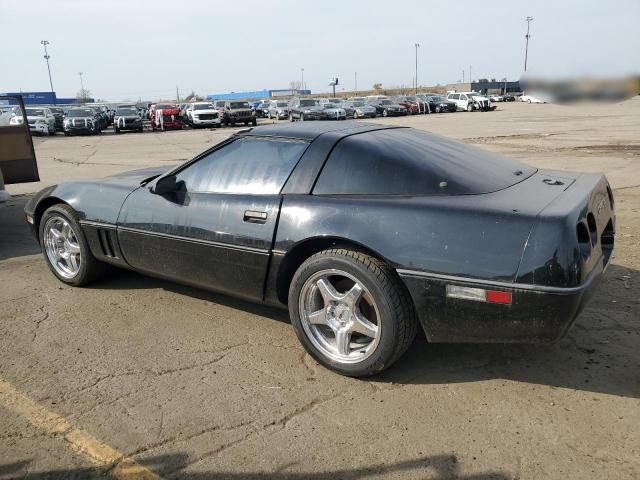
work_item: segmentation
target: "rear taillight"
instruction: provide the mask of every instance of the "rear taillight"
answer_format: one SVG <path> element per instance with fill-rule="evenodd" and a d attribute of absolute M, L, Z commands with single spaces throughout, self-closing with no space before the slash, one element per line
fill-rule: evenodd
<path fill-rule="evenodd" d="M 454 285 L 446 285 L 446 295 L 448 298 L 452 298 L 476 301 L 487 303 L 500 304 L 512 304 L 512 293 L 507 291 L 492 290 L 473 287 L 466 287 Z"/>

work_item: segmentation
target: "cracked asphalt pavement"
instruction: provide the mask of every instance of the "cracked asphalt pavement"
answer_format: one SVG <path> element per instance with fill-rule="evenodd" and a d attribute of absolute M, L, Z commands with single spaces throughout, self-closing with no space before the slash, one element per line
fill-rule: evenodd
<path fill-rule="evenodd" d="M 640 97 L 615 105 L 565 107 L 552 105 L 502 104 L 496 112 L 443 114 L 378 120 L 421 128 L 473 143 L 543 168 L 606 172 L 617 201 L 618 228 L 613 261 L 597 293 L 566 338 L 555 345 L 429 345 L 421 335 L 406 355 L 383 375 L 365 380 L 343 378 L 322 368 L 303 352 L 284 312 L 121 270 L 89 288 L 70 288 L 57 281 L 48 270 L 24 222 L 21 209 L 31 193 L 63 179 L 97 177 L 139 167 L 182 162 L 230 134 L 232 129 L 34 139 L 43 182 L 7 187 L 14 197 L 0 207 L 0 478 L 143 478 L 216 479 L 357 479 L 361 478 L 494 479 L 640 479 L 640 160 Z M 109 463 L 116 455 L 130 460 L 137 469 L 119 470 Z"/>

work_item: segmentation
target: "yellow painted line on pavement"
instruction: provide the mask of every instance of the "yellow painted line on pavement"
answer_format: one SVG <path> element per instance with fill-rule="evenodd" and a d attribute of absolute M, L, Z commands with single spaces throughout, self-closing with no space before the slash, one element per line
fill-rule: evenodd
<path fill-rule="evenodd" d="M 32 425 L 52 435 L 59 435 L 68 443 L 71 448 L 83 456 L 96 466 L 106 468 L 114 467 L 109 473 L 121 480 L 160 480 L 159 476 L 130 458 L 80 429 L 73 426 L 63 417 L 40 405 L 14 388 L 12 385 L 0 378 L 0 404 L 23 417 Z"/>

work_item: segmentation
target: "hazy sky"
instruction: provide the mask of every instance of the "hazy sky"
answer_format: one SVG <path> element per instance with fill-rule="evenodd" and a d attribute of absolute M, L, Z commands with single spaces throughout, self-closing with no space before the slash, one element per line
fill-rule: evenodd
<path fill-rule="evenodd" d="M 354 89 L 354 71 L 358 76 L 358 88 L 369 89 L 376 82 L 385 86 L 412 85 L 415 65 L 414 43 L 420 43 L 418 77 L 420 85 L 455 82 L 472 66 L 472 77 L 519 79 L 523 69 L 526 15 L 533 16 L 529 54 L 529 71 L 561 75 L 569 73 L 622 74 L 637 71 L 640 57 L 640 0 L 576 0 L 524 1 L 512 0 L 456 1 L 449 8 L 446 1 L 392 0 L 324 0 L 320 1 L 280 0 L 193 1 L 189 0 L 0 0 L 0 92 L 50 90 L 41 40 L 48 39 L 53 82 L 58 96 L 74 96 L 80 87 L 78 72 L 82 70 L 85 86 L 96 97 L 114 100 L 173 98 L 178 84 L 182 96 L 193 90 L 201 94 L 231 91 L 288 88 L 291 81 L 300 80 L 302 67 L 306 85 L 314 91 L 329 91 L 328 80 L 337 75 L 344 89 Z"/>

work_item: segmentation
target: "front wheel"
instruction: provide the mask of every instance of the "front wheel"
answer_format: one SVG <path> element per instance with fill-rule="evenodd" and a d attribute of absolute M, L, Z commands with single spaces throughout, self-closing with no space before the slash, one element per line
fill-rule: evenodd
<path fill-rule="evenodd" d="M 252 119 L 251 124 L 252 122 L 252 126 L 257 126 L 257 119 L 253 118 L 255 119 Z"/>
<path fill-rule="evenodd" d="M 104 272 L 106 265 L 95 258 L 91 252 L 84 234 L 78 222 L 78 217 L 75 211 L 69 206 L 65 204 L 58 204 L 46 209 L 39 224 L 39 237 L 41 248 L 48 266 L 57 278 L 67 284 L 77 286 L 85 285 L 96 279 Z"/>
<path fill-rule="evenodd" d="M 473 106 L 472 104 L 468 104 L 466 109 L 468 113 L 469 112 L 472 112 L 473 110 Z"/>
<path fill-rule="evenodd" d="M 383 110 L 382 115 L 383 117 L 387 117 L 388 116 L 388 112 L 385 108 L 385 110 Z"/>
<path fill-rule="evenodd" d="M 288 303 L 292 324 L 300 341 L 311 356 L 324 366 L 346 376 L 365 376 L 380 372 L 396 361 L 407 349 L 415 337 L 417 322 L 411 299 L 406 288 L 392 269 L 378 259 L 357 251 L 342 249 L 329 249 L 316 254 L 305 261 L 294 275 L 289 292 Z"/>

